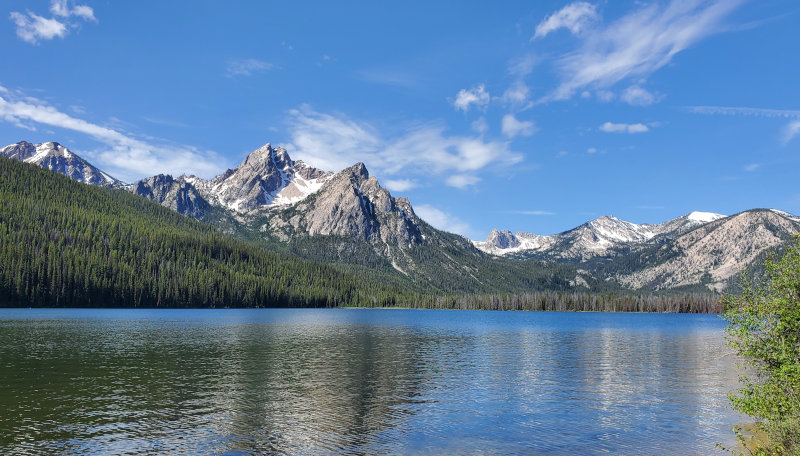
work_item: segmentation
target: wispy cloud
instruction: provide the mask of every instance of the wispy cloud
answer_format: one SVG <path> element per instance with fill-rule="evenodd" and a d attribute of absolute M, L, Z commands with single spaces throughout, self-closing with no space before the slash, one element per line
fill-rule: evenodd
<path fill-rule="evenodd" d="M 251 58 L 247 59 L 239 59 L 231 60 L 227 63 L 226 70 L 226 76 L 230 78 L 241 76 L 251 76 L 256 73 L 267 71 L 275 68 L 274 64 L 256 59 Z"/>
<path fill-rule="evenodd" d="M 462 189 L 475 185 L 481 181 L 479 177 L 471 175 L 463 174 L 458 174 L 448 177 L 444 182 L 449 186 L 457 188 Z"/>
<path fill-rule="evenodd" d="M 417 215 L 434 227 L 444 231 L 456 233 L 469 237 L 475 234 L 469 224 L 450 214 L 434 207 L 428 204 L 416 204 L 413 209 Z"/>
<path fill-rule="evenodd" d="M 800 133 L 800 110 L 767 109 L 763 108 L 739 107 L 709 106 L 690 106 L 688 111 L 699 114 L 736 116 L 738 115 L 769 118 L 792 119 L 783 129 L 781 136 L 781 142 L 785 145 Z"/>
<path fill-rule="evenodd" d="M 389 69 L 379 68 L 371 68 L 356 72 L 355 75 L 358 79 L 371 83 L 398 87 L 411 88 L 418 84 L 419 77 L 415 74 L 411 73 L 406 70 Z"/>
<path fill-rule="evenodd" d="M 657 102 L 660 99 L 645 89 L 637 85 L 633 85 L 624 90 L 620 95 L 620 99 L 626 103 L 635 106 L 648 106 Z"/>
<path fill-rule="evenodd" d="M 693 113 L 715 115 L 740 115 L 773 118 L 785 118 L 789 119 L 794 118 L 800 119 L 800 110 L 762 109 L 764 108 L 738 107 L 712 106 L 691 106 L 687 108 Z"/>
<path fill-rule="evenodd" d="M 77 17 L 86 21 L 97 22 L 93 9 L 85 5 L 76 5 L 70 8 L 66 0 L 52 0 L 50 8 L 51 13 L 62 19 L 56 19 L 55 17 L 47 18 L 29 11 L 25 13 L 11 12 L 9 17 L 16 27 L 16 34 L 21 40 L 33 44 L 37 44 L 43 40 L 51 40 L 57 37 L 62 39 L 68 34 L 70 29 L 78 27 L 77 23 L 68 21 L 72 17 Z"/>
<path fill-rule="evenodd" d="M 550 94 L 541 99 L 545 101 L 568 99 L 585 88 L 606 89 L 626 79 L 646 77 L 671 62 L 673 57 L 706 37 L 727 30 L 723 23 L 726 17 L 745 0 L 673 0 L 668 3 L 654 3 L 646 5 L 609 24 L 591 26 L 584 20 L 591 17 L 589 5 L 575 9 L 584 13 L 558 16 L 563 10 L 550 17 L 537 27 L 537 36 L 541 37 L 560 27 L 565 27 L 581 37 L 581 45 L 556 61 L 561 80 L 560 85 Z M 566 8 L 580 4 L 576 2 Z"/>
<path fill-rule="evenodd" d="M 537 130 L 533 121 L 523 121 L 519 120 L 512 114 L 506 114 L 502 119 L 502 130 L 503 134 L 510 138 L 518 136 L 532 136 Z"/>
<path fill-rule="evenodd" d="M 396 192 L 403 192 L 415 188 L 419 186 L 417 182 L 413 180 L 407 179 L 390 179 L 383 182 L 383 185 L 391 191 Z"/>
<path fill-rule="evenodd" d="M 84 5 L 74 5 L 71 9 L 68 4 L 68 0 L 52 0 L 51 3 L 50 10 L 54 15 L 66 18 L 76 16 L 88 21 L 97 22 L 97 20 L 91 7 Z"/>
<path fill-rule="evenodd" d="M 16 25 L 16 33 L 18 37 L 24 41 L 32 44 L 36 44 L 41 40 L 50 40 L 56 37 L 63 38 L 67 35 L 68 31 L 66 25 L 55 19 L 48 19 L 28 11 L 27 15 L 17 12 L 10 12 L 10 20 Z"/>
<path fill-rule="evenodd" d="M 115 176 L 129 182 L 139 178 L 161 172 L 177 174 L 187 172 L 206 177 L 210 177 L 221 170 L 220 161 L 214 152 L 203 151 L 190 146 L 173 145 L 165 143 L 154 143 L 150 140 L 139 139 L 115 129 L 90 122 L 67 114 L 41 100 L 21 95 L 18 99 L 0 97 L 0 120 L 19 126 L 25 122 L 31 122 L 65 129 L 88 135 L 107 147 L 85 153 L 100 167 Z"/>
<path fill-rule="evenodd" d="M 577 35 L 587 28 L 593 22 L 598 19 L 598 17 L 595 5 L 585 2 L 575 2 L 550 15 L 537 26 L 534 35 L 531 39 L 535 39 L 542 38 L 552 32 L 562 28 L 567 28 L 572 33 Z"/>
<path fill-rule="evenodd" d="M 785 144 L 792 140 L 792 139 L 800 134 L 800 121 L 793 121 L 786 126 L 784 130 L 784 135 L 783 140 L 784 144 Z"/>
<path fill-rule="evenodd" d="M 511 151 L 507 142 L 485 140 L 481 137 L 447 135 L 442 124 L 418 124 L 409 128 L 401 135 L 387 137 L 367 122 L 354 120 L 343 114 L 334 115 L 316 112 L 307 105 L 289 112 L 289 129 L 292 142 L 286 146 L 294 156 L 321 168 L 337 171 L 360 161 L 366 163 L 371 171 L 396 180 L 396 176 L 401 175 L 403 179 L 410 179 L 414 174 L 428 178 L 445 175 L 443 179 L 446 184 L 463 184 L 464 180 L 447 180 L 453 174 L 475 176 L 476 172 L 494 168 L 502 168 L 522 161 L 522 155 Z"/>
<path fill-rule="evenodd" d="M 744 167 L 744 170 L 748 172 L 753 172 L 757 170 L 760 166 L 760 164 L 758 163 L 751 163 L 753 164 L 749 164 Z"/>
<path fill-rule="evenodd" d="M 628 133 L 630 134 L 641 133 L 649 131 L 649 127 L 641 123 L 630 124 L 606 122 L 599 127 L 601 131 L 609 133 Z"/>
<path fill-rule="evenodd" d="M 485 88 L 485 84 L 481 84 L 470 89 L 463 89 L 458 92 L 454 101 L 453 104 L 456 109 L 466 112 L 474 105 L 476 107 L 480 109 L 488 105 L 491 99 L 489 92 Z"/>

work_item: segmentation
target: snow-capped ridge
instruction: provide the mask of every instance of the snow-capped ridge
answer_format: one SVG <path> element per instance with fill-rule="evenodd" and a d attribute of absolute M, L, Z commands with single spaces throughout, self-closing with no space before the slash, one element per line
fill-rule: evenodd
<path fill-rule="evenodd" d="M 317 191 L 334 174 L 314 168 L 301 161 L 293 161 L 284 147 L 273 148 L 269 142 L 249 154 L 236 168 L 227 170 L 210 181 L 206 181 L 195 177 L 187 178 L 201 193 L 207 199 L 236 212 L 243 213 L 258 209 L 290 205 L 299 202 Z"/>
<path fill-rule="evenodd" d="M 627 221 L 611 215 L 605 215 L 589 221 L 573 229 L 553 235 L 539 235 L 521 232 L 505 235 L 508 241 L 500 240 L 495 233 L 503 233 L 494 229 L 486 241 L 472 241 L 477 248 L 487 253 L 501 256 L 526 252 L 534 254 L 544 254 L 566 259 L 585 259 L 605 254 L 612 249 L 624 245 L 633 245 L 642 244 L 679 235 L 697 227 L 727 217 L 716 213 L 695 211 L 683 216 L 658 224 L 639 224 Z"/>
<path fill-rule="evenodd" d="M 83 183 L 107 187 L 122 187 L 124 183 L 97 168 L 84 159 L 57 142 L 47 142 L 36 144 L 23 141 L 9 145 L 0 149 L 0 155 L 28 163 L 35 164 L 66 176 Z"/>
<path fill-rule="evenodd" d="M 686 215 L 688 220 L 695 222 L 703 223 L 707 223 L 726 217 L 725 215 L 714 213 L 708 212 L 694 211 Z"/>

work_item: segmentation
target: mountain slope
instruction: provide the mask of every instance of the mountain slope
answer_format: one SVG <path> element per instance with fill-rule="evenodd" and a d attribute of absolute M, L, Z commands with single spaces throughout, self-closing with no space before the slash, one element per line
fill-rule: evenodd
<path fill-rule="evenodd" d="M 694 212 L 660 224 L 635 224 L 608 215 L 552 236 L 494 230 L 485 242 L 472 242 L 460 236 L 436 230 L 418 217 L 407 199 L 394 197 L 360 163 L 334 174 L 291 159 L 285 149 L 267 144 L 249 154 L 240 165 L 210 180 L 189 176 L 157 175 L 126 186 L 56 143 L 33 144 L 22 142 L 2 149 L 3 155 L 51 169 L 85 183 L 107 187 L 119 187 L 240 238 L 272 250 L 308 260 L 330 263 L 335 269 L 417 292 L 475 293 L 496 292 L 516 293 L 542 289 L 608 291 L 620 289 L 659 290 L 680 288 L 722 290 L 745 268 L 757 263 L 769 250 L 782 248 L 790 236 L 798 231 L 799 217 L 772 209 L 748 221 L 729 224 L 733 218 L 706 212 Z M 725 230 L 710 229 L 717 226 L 726 226 Z"/>
<path fill-rule="evenodd" d="M 0 157 L 0 304 L 7 306 L 135 307 L 140 306 L 202 307 L 316 306 L 393 304 L 402 292 L 388 286 L 336 270 L 332 266 L 282 256 L 222 234 L 211 227 L 124 191 L 89 186 L 28 164 Z"/>
<path fill-rule="evenodd" d="M 697 284 L 702 284 L 715 291 L 722 291 L 748 266 L 755 265 L 767 252 L 787 245 L 792 239 L 792 235 L 800 232 L 800 219 L 779 211 L 758 209 L 747 211 L 704 224 L 675 238 L 670 242 L 648 252 L 631 252 L 643 257 L 648 256 L 652 259 L 630 273 L 617 273 L 616 278 L 623 286 L 636 289 L 643 288 L 665 289 Z"/>
<path fill-rule="evenodd" d="M 195 219 L 202 219 L 210 207 L 209 203 L 204 199 L 193 185 L 187 181 L 185 177 L 174 178 L 169 175 L 162 174 L 141 180 L 134 184 L 125 187 L 126 190 L 169 208 L 179 213 Z"/>
<path fill-rule="evenodd" d="M 55 142 L 50 142 L 35 144 L 22 141 L 0 149 L 0 156 L 38 165 L 42 167 L 69 177 L 83 183 L 106 187 L 121 187 L 123 183 L 98 169 L 82 158 L 70 151 L 65 147 Z"/>

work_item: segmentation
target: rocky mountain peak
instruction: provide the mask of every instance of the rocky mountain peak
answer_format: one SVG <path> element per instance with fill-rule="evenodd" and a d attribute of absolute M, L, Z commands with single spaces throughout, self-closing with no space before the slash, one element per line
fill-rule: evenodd
<path fill-rule="evenodd" d="M 78 181 L 89 184 L 108 187 L 118 187 L 124 185 L 121 181 L 115 179 L 92 165 L 87 161 L 70 151 L 62 145 L 56 142 L 47 142 L 36 144 L 22 141 L 0 149 L 0 154 L 13 159 L 35 164 L 55 172 L 66 175 Z"/>
<path fill-rule="evenodd" d="M 302 202 L 278 216 L 273 223 L 273 229 L 278 235 L 290 225 L 294 231 L 300 230 L 311 236 L 320 235 L 331 235 L 353 237 L 375 243 L 380 242 L 390 246 L 406 246 L 421 242 L 422 238 L 419 226 L 420 222 L 407 199 L 397 199 L 392 197 L 389 191 L 381 187 L 377 179 L 369 176 L 369 172 L 363 163 L 358 163 L 341 171 L 329 179 L 315 195 L 306 202 Z"/>
<path fill-rule="evenodd" d="M 271 207 L 295 203 L 318 190 L 332 174 L 312 167 L 302 162 L 294 162 L 283 147 L 273 148 L 269 142 L 249 154 L 237 168 L 230 169 L 213 179 L 208 186 L 198 185 L 199 189 L 206 194 L 207 198 L 215 200 L 221 205 L 238 212 L 246 212 L 263 207 Z"/>
<path fill-rule="evenodd" d="M 160 174 L 139 181 L 124 188 L 127 190 L 149 199 L 174 210 L 184 215 L 197 219 L 201 219 L 210 207 L 209 203 L 203 198 L 195 187 L 183 176 L 175 178 L 169 175 Z"/>
<path fill-rule="evenodd" d="M 507 230 L 501 230 L 493 229 L 487 238 L 486 243 L 489 244 L 498 249 L 512 249 L 520 246 L 520 242 L 514 234 Z"/>

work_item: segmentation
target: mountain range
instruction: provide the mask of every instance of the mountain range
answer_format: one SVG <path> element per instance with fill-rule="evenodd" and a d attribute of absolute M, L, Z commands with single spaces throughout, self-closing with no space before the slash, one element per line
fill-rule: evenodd
<path fill-rule="evenodd" d="M 800 230 L 800 217 L 775 209 L 753 209 L 729 216 L 706 212 L 694 212 L 660 224 L 638 224 L 605 215 L 566 232 L 550 235 L 493 230 L 485 241 L 478 242 L 437 230 L 418 217 L 408 199 L 392 196 L 361 162 L 337 173 L 317 169 L 299 160 L 292 160 L 285 149 L 267 144 L 248 155 L 240 165 L 208 180 L 193 176 L 156 175 L 128 185 L 108 175 L 56 142 L 36 144 L 21 142 L 0 149 L 0 155 L 44 167 L 87 184 L 128 191 L 231 234 L 260 243 L 264 247 L 311 260 L 325 262 L 379 278 L 449 292 L 521 291 L 529 287 L 599 291 L 619 289 L 652 291 L 657 290 L 726 291 L 746 268 L 755 266 L 771 251 L 783 249 Z"/>

